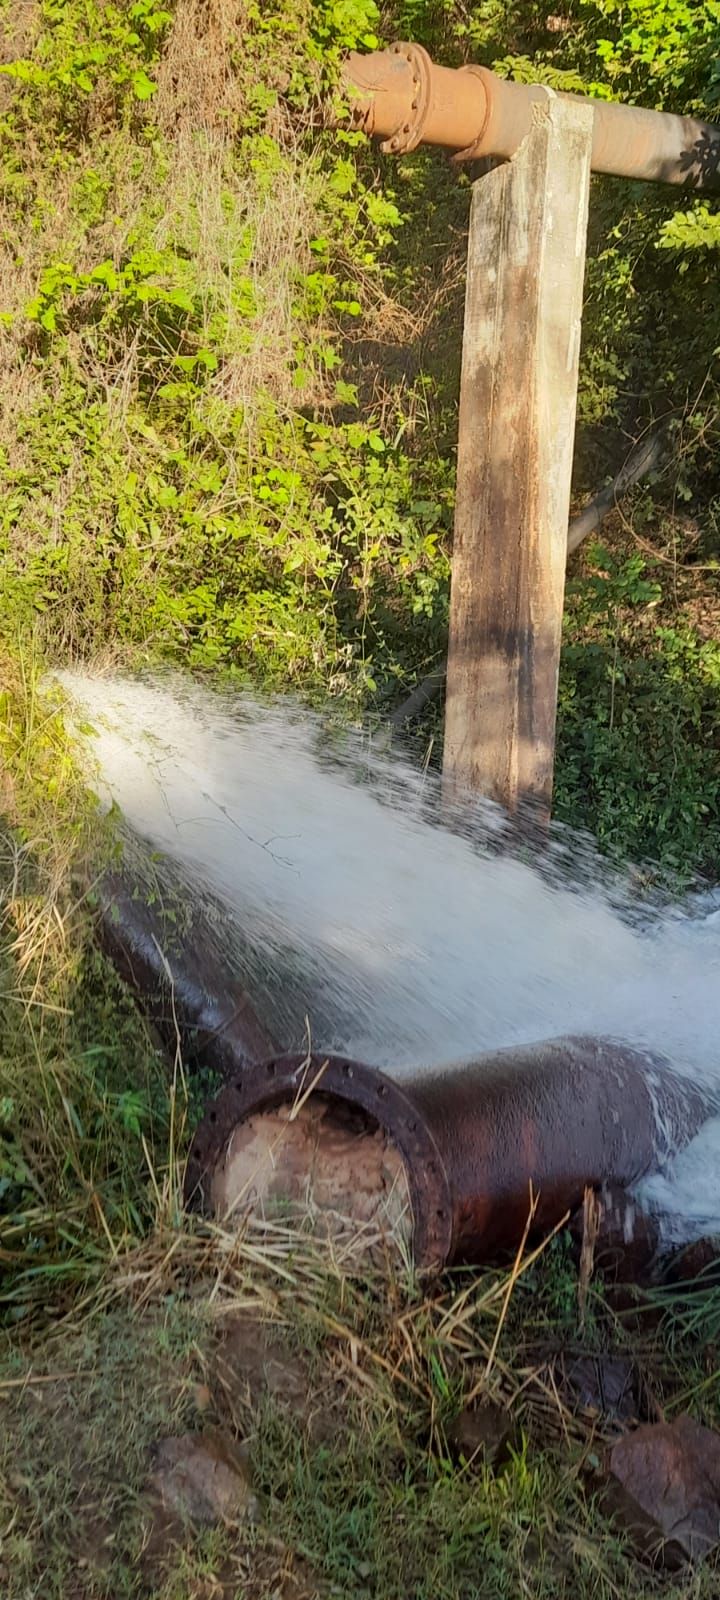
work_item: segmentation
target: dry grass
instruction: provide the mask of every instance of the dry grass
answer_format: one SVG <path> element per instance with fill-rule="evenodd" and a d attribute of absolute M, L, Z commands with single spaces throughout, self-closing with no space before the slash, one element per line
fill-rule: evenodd
<path fill-rule="evenodd" d="M 161 1170 L 169 1193 L 173 1169 L 167 1142 L 179 1132 L 162 1066 L 137 1014 L 93 946 L 90 903 L 95 877 L 102 869 L 113 841 L 86 788 L 64 725 L 62 696 L 41 684 L 39 668 L 30 651 L 5 664 L 3 693 L 0 697 L 0 762 L 4 776 L 0 822 L 0 1275 L 0 1303 L 28 1309 L 36 1294 L 52 1303 L 56 1284 L 100 1270 L 121 1239 L 132 1237 L 155 1206 L 147 1200 L 148 1163 Z M 140 1113 L 143 1148 L 124 1110 L 127 1090 Z"/>
<path fill-rule="evenodd" d="M 378 1271 L 364 1278 L 327 1255 L 311 1237 L 274 1226 L 237 1233 L 198 1222 L 177 1228 L 159 1225 L 145 1243 L 118 1254 L 101 1281 L 67 1310 L 60 1325 L 25 1348 L 0 1351 L 0 1496 L 6 1533 L 0 1555 L 8 1600 L 64 1600 L 89 1594 L 267 1600 L 341 1595 L 350 1600 L 493 1600 L 502 1595 L 538 1600 L 608 1600 L 655 1595 L 661 1586 L 595 1504 L 595 1467 L 614 1425 L 573 1405 L 564 1385 L 560 1346 L 583 1346 L 573 1317 L 552 1306 L 552 1292 L 576 1301 L 574 1270 L 552 1251 L 542 1259 L 543 1295 L 529 1265 L 525 1271 L 464 1274 L 428 1287 Z M 153 1439 L 189 1429 L 241 1441 L 248 1451 L 265 1510 L 254 1537 L 237 1530 L 185 1531 L 158 1550 L 143 1489 Z M 472 1394 L 509 1408 L 518 1443 L 502 1471 L 450 1462 L 447 1424 Z M 635 1358 L 676 1388 L 682 1375 L 656 1338 L 635 1341 Z M 700 1573 L 681 1576 L 672 1590 L 678 1600 L 712 1600 L 718 1575 L 711 1562 Z M 591 1353 L 608 1337 L 628 1346 L 610 1318 L 604 1331 L 596 1319 L 584 1342 Z M 75 1591 L 79 1551 L 84 1584 Z"/>
<path fill-rule="evenodd" d="M 0 64 L 12 62 L 28 54 L 32 48 L 40 27 L 40 7 L 39 0 L 11 0 L 10 5 L 6 4 L 0 17 Z M 2 94 L 0 100 L 12 92 L 11 81 L 2 82 Z"/>
<path fill-rule="evenodd" d="M 155 109 L 160 126 L 173 136 L 177 130 L 217 129 L 232 133 L 242 120 L 246 104 L 246 89 L 242 74 L 236 69 L 242 65 L 243 37 L 246 31 L 245 7 L 236 0 L 179 0 L 174 9 L 174 20 L 158 75 L 158 91 Z"/>
<path fill-rule="evenodd" d="M 310 241 L 322 228 L 318 213 L 319 178 L 314 177 L 312 163 L 289 150 L 280 155 L 273 173 L 239 175 L 228 135 L 208 128 L 201 131 L 180 129 L 173 143 L 172 168 L 164 212 L 153 234 L 157 247 L 179 247 L 192 255 L 194 280 L 202 303 L 207 342 L 212 344 L 211 324 L 219 315 L 223 322 L 223 359 L 208 392 L 251 413 L 265 394 L 288 408 L 298 401 L 292 378 L 296 363 L 295 348 L 301 331 L 296 304 L 303 274 L 314 269 Z M 302 391 L 308 403 L 321 397 L 323 385 L 318 374 L 315 387 Z"/>
<path fill-rule="evenodd" d="M 221 354 L 218 371 L 206 390 L 210 405 L 215 397 L 251 416 L 266 396 L 288 410 L 297 406 L 298 392 L 293 379 L 303 325 L 296 312 L 301 277 L 315 268 L 309 241 L 323 229 L 319 211 L 320 177 L 312 161 L 287 146 L 271 172 L 240 171 L 228 129 L 217 125 L 189 126 L 181 120 L 174 130 L 158 174 L 155 155 L 145 150 L 129 167 L 121 141 L 105 152 L 105 169 L 113 175 L 103 223 L 87 225 L 82 222 L 77 200 L 97 161 L 92 149 L 68 174 L 52 180 L 18 233 L 17 217 L 8 207 L 0 219 L 0 309 L 11 321 L 0 328 L 0 443 L 12 449 L 13 468 L 20 470 L 26 459 L 21 424 L 47 396 L 48 367 L 44 375 L 33 355 L 37 333 L 24 317 L 48 262 L 66 261 L 82 274 L 107 259 L 120 268 L 141 238 L 149 248 L 170 249 L 192 262 L 192 293 L 201 308 L 193 338 Z M 78 318 L 67 342 L 74 368 L 106 398 L 114 424 L 121 426 L 137 405 L 142 367 L 142 331 L 98 342 L 95 328 Z M 63 523 L 62 479 L 43 508 L 36 503 L 36 519 L 43 529 Z M 315 374 L 303 391 L 303 403 L 322 403 L 328 382 L 311 353 L 304 360 Z M 315 321 L 312 340 L 322 343 L 323 328 Z M 70 489 L 75 475 L 71 465 L 65 476 Z M 158 205 L 157 184 L 162 183 L 162 206 Z"/>

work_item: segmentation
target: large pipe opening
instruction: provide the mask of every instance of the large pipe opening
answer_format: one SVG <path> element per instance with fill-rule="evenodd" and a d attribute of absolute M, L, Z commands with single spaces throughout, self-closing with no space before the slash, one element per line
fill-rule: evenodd
<path fill-rule="evenodd" d="M 436 1270 L 453 1261 L 475 1263 L 497 1259 L 516 1249 L 529 1225 L 531 1239 L 550 1231 L 582 1205 L 585 1189 L 629 1189 L 691 1140 L 715 1107 L 695 1086 L 680 1080 L 667 1062 L 647 1058 L 615 1041 L 568 1038 L 497 1053 L 399 1085 L 375 1069 L 337 1057 L 280 1057 L 244 1071 L 221 1093 L 197 1131 L 187 1166 L 187 1198 L 225 1220 L 294 1213 L 330 1232 L 355 1227 L 358 1240 L 393 1241 L 405 1254 L 411 1241 L 417 1266 Z"/>
<path fill-rule="evenodd" d="M 703 1124 L 720 1110 L 716 1094 L 678 1075 L 668 1061 L 646 1055 L 614 1039 L 571 1037 L 508 1048 L 398 1082 L 377 1069 L 326 1053 L 256 1056 L 268 1039 L 238 981 L 226 977 L 218 960 L 207 960 L 199 978 L 191 950 L 180 946 L 170 968 L 149 907 L 113 896 L 106 915 L 105 943 L 123 974 L 130 977 L 175 1055 L 178 1033 L 226 1083 L 197 1128 L 188 1156 L 185 1190 L 187 1203 L 240 1226 L 245 1216 L 307 1218 L 330 1239 L 356 1231 L 359 1247 L 413 1254 L 418 1267 L 436 1270 L 454 1261 L 482 1263 L 518 1249 L 532 1211 L 532 1238 L 548 1232 L 582 1204 L 586 1188 L 627 1191 L 690 1143 Z"/>
<path fill-rule="evenodd" d="M 411 1255 L 414 1228 L 408 1166 L 388 1130 L 362 1110 L 318 1093 L 297 1108 L 287 1102 L 244 1118 L 235 1128 L 211 1175 L 208 1195 L 213 1212 L 226 1223 L 250 1213 L 264 1220 L 310 1221 L 315 1232 L 332 1240 L 353 1239 L 354 1246 L 364 1257 L 396 1251 L 405 1260 Z"/>

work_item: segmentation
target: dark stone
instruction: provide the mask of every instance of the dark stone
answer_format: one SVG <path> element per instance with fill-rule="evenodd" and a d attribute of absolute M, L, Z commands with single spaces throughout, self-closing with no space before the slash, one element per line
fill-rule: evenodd
<path fill-rule="evenodd" d="M 703 1558 L 720 1543 L 720 1435 L 683 1414 L 671 1423 L 646 1424 L 621 1438 L 611 1449 L 608 1460 L 608 1507 L 616 1514 L 644 1554 L 671 1567 Z"/>
<path fill-rule="evenodd" d="M 475 1406 L 463 1410 L 455 1417 L 446 1430 L 446 1437 L 451 1457 L 459 1464 L 481 1469 L 487 1467 L 496 1470 L 508 1460 L 515 1438 L 515 1430 L 513 1420 L 504 1406 L 488 1399 Z"/>
<path fill-rule="evenodd" d="M 625 1358 L 601 1354 L 597 1356 L 582 1356 L 565 1360 L 563 1368 L 563 1387 L 566 1397 L 574 1406 L 592 1410 L 606 1417 L 627 1421 L 637 1417 L 634 1368 L 632 1362 Z"/>
<path fill-rule="evenodd" d="M 258 1503 L 253 1490 L 247 1466 L 239 1452 L 226 1440 L 208 1435 L 188 1434 L 161 1440 L 153 1449 L 153 1468 L 149 1486 L 152 1494 L 164 1512 L 199 1526 L 207 1526 L 218 1522 L 232 1525 L 255 1520 L 258 1514 Z"/>

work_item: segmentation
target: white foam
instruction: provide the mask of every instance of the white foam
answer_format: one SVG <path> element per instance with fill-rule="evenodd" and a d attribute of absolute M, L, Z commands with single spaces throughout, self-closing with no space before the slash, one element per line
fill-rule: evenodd
<path fill-rule="evenodd" d="M 307 1009 L 318 1045 L 342 1049 L 401 1075 L 486 1049 L 575 1031 L 612 1035 L 671 1058 L 680 1071 L 720 1086 L 720 907 L 714 894 L 694 917 L 678 911 L 648 916 L 641 930 L 616 909 L 598 882 L 582 882 L 587 856 L 578 846 L 578 877 L 557 884 L 518 857 L 481 848 L 477 817 L 449 830 L 426 819 L 435 799 L 433 784 L 406 763 L 375 754 L 362 739 L 330 740 L 320 720 L 283 703 L 265 705 L 219 697 L 176 680 L 155 683 L 65 674 L 64 684 L 96 731 L 90 743 L 102 784 L 135 829 L 223 900 L 246 938 L 265 951 L 268 967 L 294 956 L 307 988 L 287 986 L 286 1030 L 300 1024 Z M 702 1146 L 693 1185 L 681 1173 L 674 1192 L 720 1225 L 720 1123 Z M 647 1203 L 670 1208 L 669 1175 L 647 1195 Z"/>

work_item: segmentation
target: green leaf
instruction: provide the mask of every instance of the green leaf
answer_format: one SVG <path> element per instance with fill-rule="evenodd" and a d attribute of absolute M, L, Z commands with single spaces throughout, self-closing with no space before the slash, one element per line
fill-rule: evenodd
<path fill-rule="evenodd" d="M 138 69 L 131 74 L 131 83 L 134 95 L 138 100 L 143 101 L 147 100 L 156 92 L 157 84 L 149 78 L 146 72 L 142 69 Z"/>
<path fill-rule="evenodd" d="M 104 285 L 109 291 L 116 291 L 122 282 L 111 260 L 106 260 L 93 269 L 88 276 L 87 281 Z"/>

